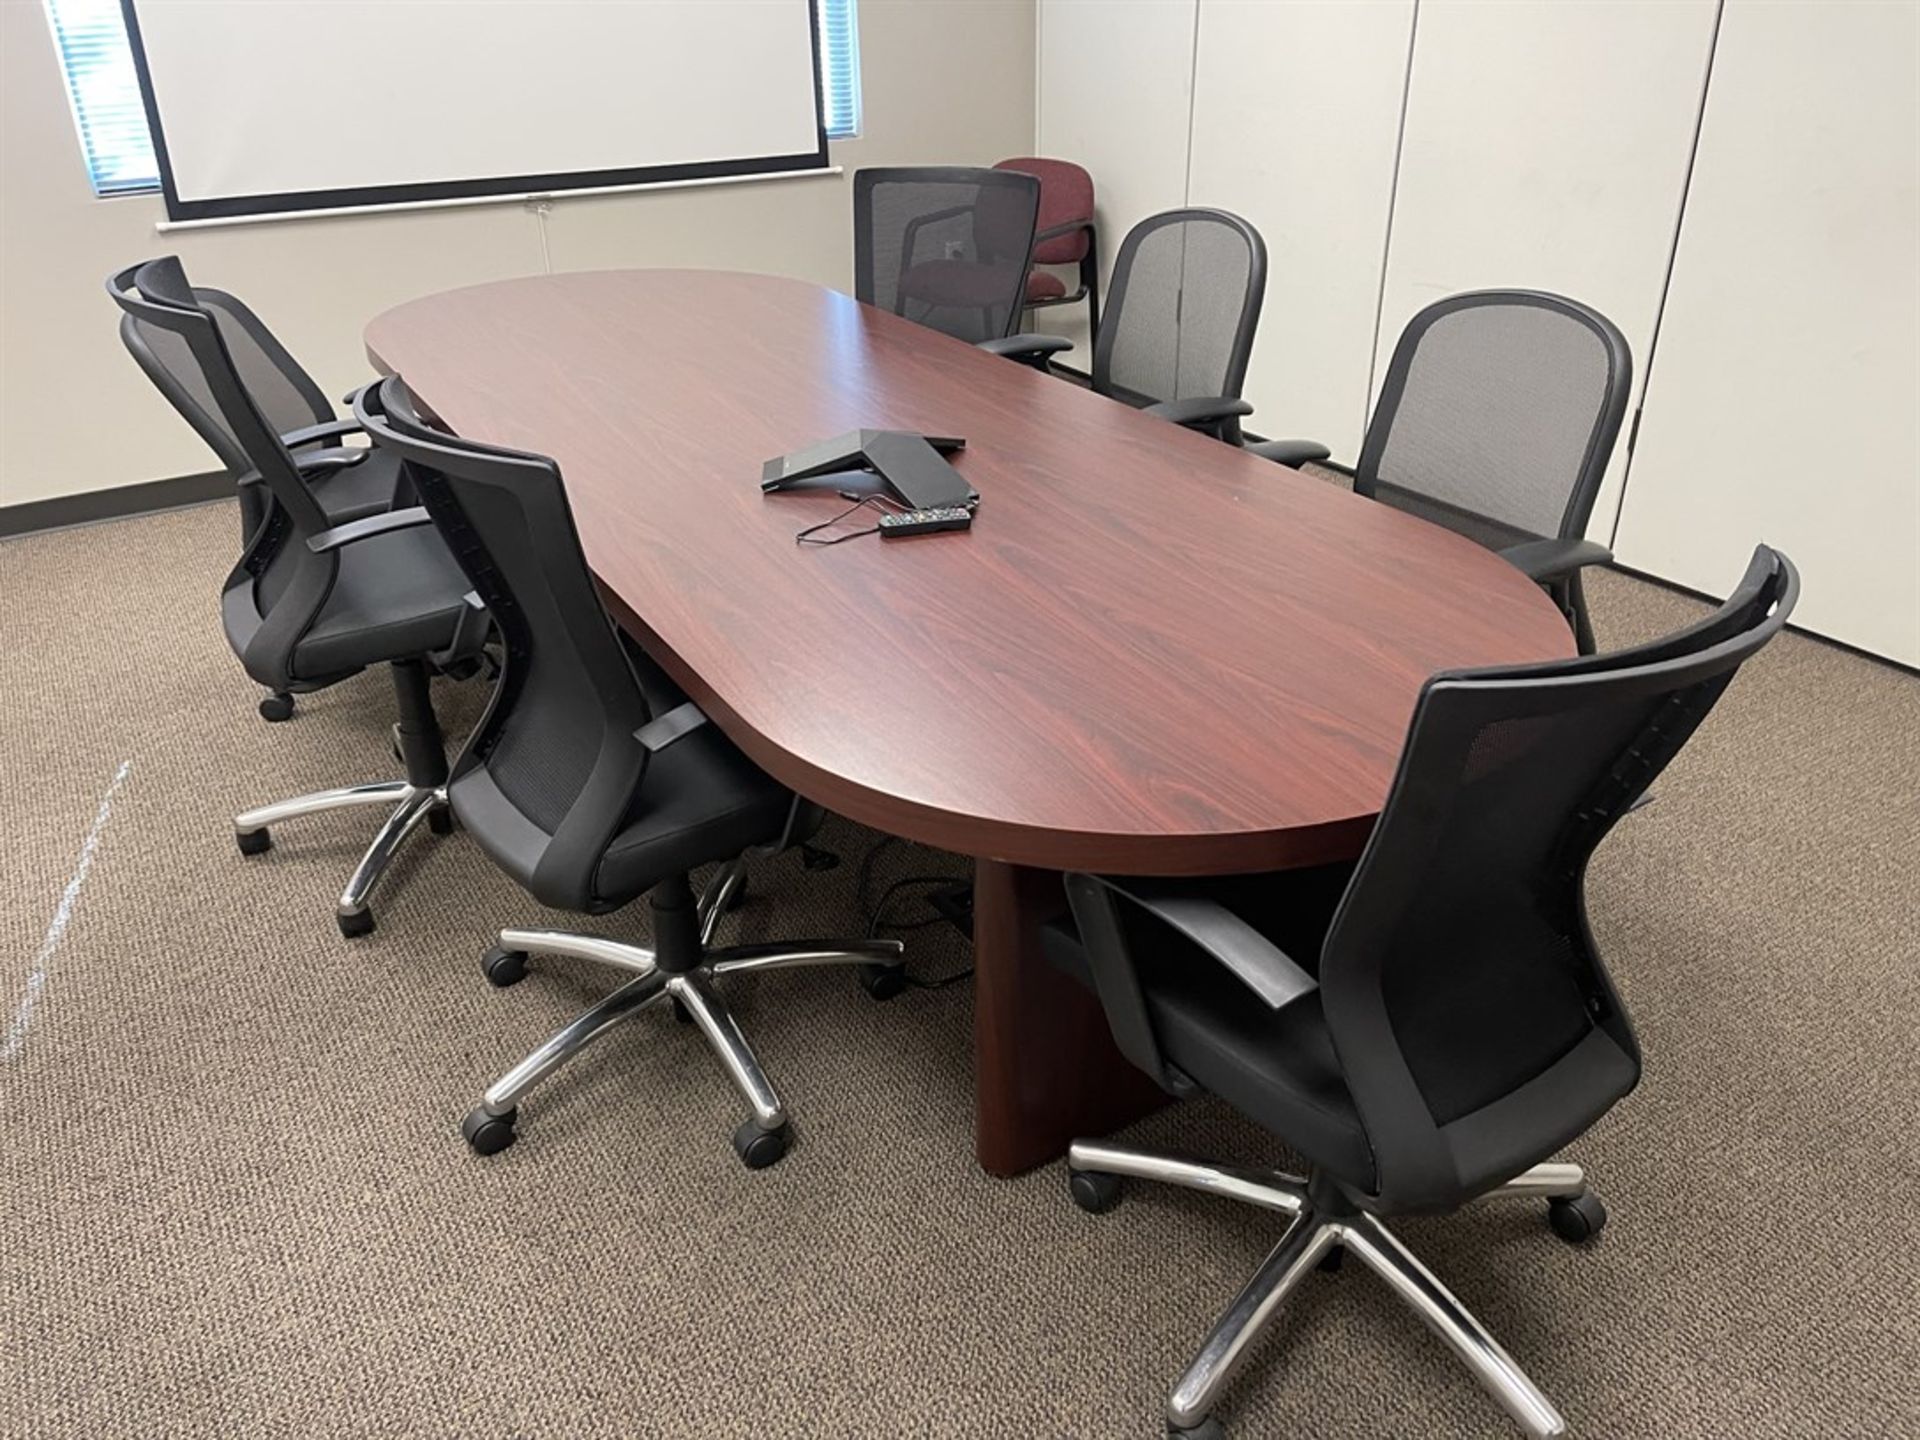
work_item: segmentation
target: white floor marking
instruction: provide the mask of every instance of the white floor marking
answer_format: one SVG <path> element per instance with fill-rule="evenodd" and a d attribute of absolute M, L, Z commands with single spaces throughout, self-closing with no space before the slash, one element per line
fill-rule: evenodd
<path fill-rule="evenodd" d="M 39 998 L 47 983 L 49 964 L 61 941 L 93 861 L 102 834 L 110 817 L 113 798 L 133 766 L 129 759 L 122 761 L 100 802 L 96 815 L 83 843 L 77 865 L 65 888 L 38 950 L 26 981 L 25 992 L 0 1045 L 0 1062 L 11 1060 L 22 1047 Z"/>

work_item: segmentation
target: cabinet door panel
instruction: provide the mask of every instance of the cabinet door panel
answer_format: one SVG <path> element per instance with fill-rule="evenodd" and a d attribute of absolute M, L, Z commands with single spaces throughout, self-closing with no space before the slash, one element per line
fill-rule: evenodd
<path fill-rule="evenodd" d="M 1725 13 L 1674 274 L 1621 518 L 1619 545 L 1622 562 L 1711 594 L 1725 594 L 1757 540 L 1779 546 L 1801 566 L 1804 588 L 1795 623 L 1909 664 L 1920 664 L 1920 99 L 1920 11 L 1911 5 L 1837 5 L 1800 3 L 1731 3 Z"/>
<path fill-rule="evenodd" d="M 1403 326 L 1420 308 L 1448 294 L 1478 288 L 1531 288 L 1567 294 L 1605 313 L 1626 334 L 1638 370 L 1647 360 L 1678 217 L 1712 41 L 1714 0 L 1627 4 L 1611 0 L 1529 0 L 1487 5 L 1472 0 L 1424 0 L 1418 16 L 1375 374 L 1375 390 Z M 1589 532 L 1604 542 L 1611 532 L 1627 453 L 1622 433 Z"/>
<path fill-rule="evenodd" d="M 1270 252 L 1265 305 L 1244 392 L 1257 409 L 1249 427 L 1269 437 L 1318 439 L 1349 460 L 1356 455 L 1367 412 L 1369 367 L 1393 185 L 1393 167 L 1414 10 L 1413 2 L 1272 4 L 1264 0 L 1200 0 L 1189 204 L 1221 207 L 1243 215 L 1261 231 Z"/>
<path fill-rule="evenodd" d="M 1106 0 L 1043 0 L 1039 7 L 1038 155 L 1077 162 L 1093 175 L 1103 272 L 1109 272 L 1122 237 L 1131 226 L 1148 215 L 1185 204 L 1196 0 L 1134 0 L 1117 7 Z M 1084 305 L 1035 311 L 1033 329 L 1069 336 L 1077 346 L 1064 362 L 1085 370 L 1093 363 Z"/>

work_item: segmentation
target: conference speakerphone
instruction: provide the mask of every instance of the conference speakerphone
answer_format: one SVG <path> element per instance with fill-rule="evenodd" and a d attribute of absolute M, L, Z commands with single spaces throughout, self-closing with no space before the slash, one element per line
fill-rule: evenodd
<path fill-rule="evenodd" d="M 872 470 L 900 499 L 918 512 L 977 505 L 980 496 L 942 456 L 965 448 L 965 440 L 957 437 L 928 437 L 908 432 L 866 429 L 853 431 L 764 462 L 761 486 L 764 493 L 774 493 L 804 480 L 856 470 Z"/>

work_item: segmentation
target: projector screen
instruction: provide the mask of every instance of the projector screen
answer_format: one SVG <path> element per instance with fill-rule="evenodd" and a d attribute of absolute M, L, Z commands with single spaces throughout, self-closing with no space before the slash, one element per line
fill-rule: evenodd
<path fill-rule="evenodd" d="M 121 0 L 153 132 L 169 217 L 175 221 L 661 182 L 822 167 L 826 162 L 812 0 L 320 0 Z"/>

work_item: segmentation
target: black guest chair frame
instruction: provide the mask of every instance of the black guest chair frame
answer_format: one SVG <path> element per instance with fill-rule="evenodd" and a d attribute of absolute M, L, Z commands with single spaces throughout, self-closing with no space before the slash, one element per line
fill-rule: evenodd
<path fill-rule="evenodd" d="M 1069 190 L 1076 202 L 1084 203 L 1084 213 L 1046 226 L 1037 232 L 1025 304 L 1028 312 L 1083 303 L 1087 305 L 1089 332 L 1097 333 L 1099 326 L 1100 247 L 1091 176 L 1079 164 L 1050 157 L 1026 156 L 999 161 L 994 168 L 1015 170 L 1035 175 L 1041 182 L 1040 220 L 1046 220 L 1070 205 L 1057 197 Z M 1048 271 L 1072 264 L 1077 271 L 1075 288 L 1056 295 L 1034 296 L 1031 276 L 1041 271 Z M 1075 240 L 1084 235 L 1084 243 L 1066 248 L 1080 248 L 1079 259 L 1047 258 L 1048 247 L 1054 242 Z M 1077 211 L 1081 205 L 1073 202 L 1070 207 Z"/>
<path fill-rule="evenodd" d="M 1225 210 L 1197 207 L 1166 211 L 1139 222 L 1122 240 L 1095 335 L 1091 387 L 1098 393 L 1234 445 L 1242 444 L 1239 421 L 1254 409 L 1240 397 L 1263 302 L 1268 262 L 1263 237 L 1246 219 Z M 1046 371 L 1051 356 L 1074 348 L 1064 337 L 1024 333 L 980 347 Z M 1226 244 L 1216 256 L 1240 267 L 1238 277 L 1189 273 L 1197 236 L 1200 244 Z M 1232 323 L 1202 343 L 1202 355 L 1188 356 L 1187 327 L 1232 311 Z M 1188 301 L 1205 293 L 1213 285 L 1214 303 L 1203 306 Z M 1170 277 L 1155 269 L 1169 262 L 1179 267 Z"/>
<path fill-rule="evenodd" d="M 1581 654 L 1593 654 L 1594 640 L 1581 580 L 1583 568 L 1612 560 L 1609 549 L 1584 537 L 1628 406 L 1633 372 L 1630 346 L 1618 328 L 1597 310 L 1564 296 L 1528 290 L 1484 290 L 1453 295 L 1423 309 L 1409 322 L 1394 352 L 1355 468 L 1333 464 L 1328 448 L 1315 442 L 1282 440 L 1252 443 L 1250 450 L 1292 468 L 1311 463 L 1352 477 L 1355 492 L 1431 520 L 1495 550 L 1547 589 L 1568 619 Z M 1566 428 L 1548 441 L 1556 456 L 1551 464 L 1517 454 L 1523 442 L 1540 449 L 1545 429 L 1521 439 L 1535 415 Z"/>
<path fill-rule="evenodd" d="M 1593 851 L 1681 749 L 1744 663 L 1783 627 L 1797 599 L 1799 578 L 1785 557 L 1762 545 L 1730 600 L 1696 625 L 1643 647 L 1584 659 L 1436 675 L 1422 688 L 1393 785 L 1365 851 L 1354 865 L 1194 883 L 1068 876 L 1072 920 L 1044 932 L 1050 957 L 1096 989 L 1121 1051 L 1174 1095 L 1213 1092 L 1306 1157 L 1308 1175 L 1208 1164 L 1085 1139 L 1069 1147 L 1071 1195 L 1082 1208 L 1099 1212 L 1116 1201 L 1122 1176 L 1159 1181 L 1241 1201 L 1292 1217 L 1284 1237 L 1214 1328 L 1167 1402 L 1170 1435 L 1220 1436 L 1210 1411 L 1269 1318 L 1315 1267 L 1351 1251 L 1405 1300 L 1533 1437 L 1563 1434 L 1561 1415 L 1466 1309 L 1385 1227 L 1383 1216 L 1449 1212 L 1485 1195 L 1546 1197 L 1553 1230 L 1570 1243 L 1595 1235 L 1607 1218 L 1578 1165 L 1547 1162 L 1636 1086 L 1642 1066 L 1637 1040 L 1587 921 L 1584 878 Z"/>

